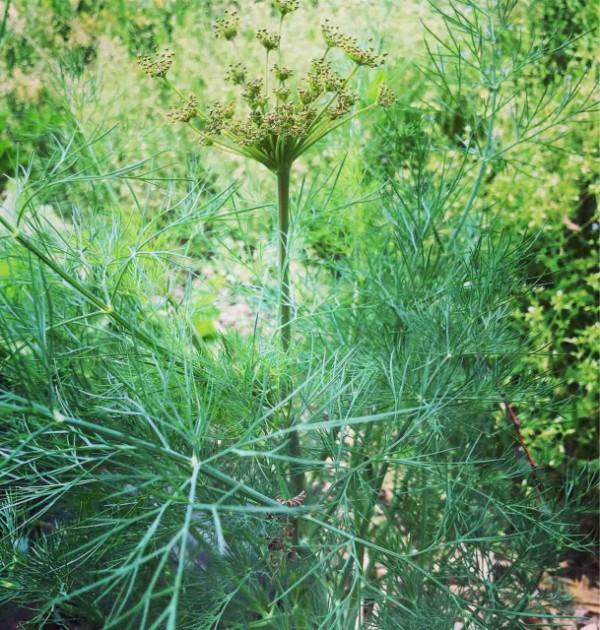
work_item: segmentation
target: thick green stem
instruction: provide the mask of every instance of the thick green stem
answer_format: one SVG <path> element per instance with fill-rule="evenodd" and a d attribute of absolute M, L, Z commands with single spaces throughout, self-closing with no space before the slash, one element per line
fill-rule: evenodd
<path fill-rule="evenodd" d="M 291 291 L 289 275 L 289 200 L 290 166 L 285 164 L 277 171 L 278 187 L 279 274 L 279 315 L 282 347 L 285 353 L 289 352 L 291 337 Z M 290 489 L 293 497 L 303 491 L 304 483 L 303 474 L 298 462 L 301 455 L 300 443 L 298 433 L 294 431 L 290 433 L 288 452 L 289 456 L 295 460 L 290 466 Z M 293 419 L 291 413 L 288 417 L 288 426 L 292 425 Z M 295 518 L 295 534 L 298 535 L 298 522 Z"/>

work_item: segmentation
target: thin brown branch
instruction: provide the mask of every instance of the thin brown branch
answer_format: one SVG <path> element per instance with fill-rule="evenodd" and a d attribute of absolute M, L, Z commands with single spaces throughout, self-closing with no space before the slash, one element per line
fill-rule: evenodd
<path fill-rule="evenodd" d="M 522 426 L 517 414 L 508 396 L 502 389 L 498 381 L 495 382 L 495 383 L 509 418 L 515 429 L 516 436 L 524 452 L 533 473 L 534 478 L 539 489 L 544 491 L 544 486 L 540 479 L 538 472 L 538 467 L 530 451 L 528 446 L 523 437 L 521 429 Z M 484 359 L 485 364 L 489 371 L 492 372 L 492 368 L 488 361 Z"/>

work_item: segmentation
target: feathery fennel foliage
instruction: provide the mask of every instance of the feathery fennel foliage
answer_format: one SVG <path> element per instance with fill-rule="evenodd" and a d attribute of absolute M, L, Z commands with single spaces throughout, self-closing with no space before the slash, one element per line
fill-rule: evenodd
<path fill-rule="evenodd" d="M 80 281 L 92 296 L 111 292 L 120 277 L 108 271 L 117 261 L 88 262 L 70 243 L 86 243 L 82 227 L 61 238 L 40 232 L 27 235 L 77 281 L 70 285 L 12 238 L 2 240 L 4 268 L 0 330 L 2 335 L 3 498 L 3 599 L 32 606 L 39 620 L 89 619 L 105 627 L 347 627 L 359 618 L 372 627 L 418 627 L 428 621 L 451 628 L 456 618 L 470 620 L 473 627 L 518 626 L 521 613 L 544 605 L 536 594 L 542 569 L 556 561 L 556 550 L 569 543 L 568 519 L 557 505 L 553 489 L 538 491 L 526 460 L 513 449 L 512 427 L 498 421 L 499 383 L 522 405 L 536 392 L 510 381 L 513 354 L 522 352 L 511 330 L 509 310 L 518 247 L 483 225 L 476 240 L 435 233 L 443 221 L 444 205 L 435 205 L 433 213 L 406 213 L 404 204 L 417 197 L 430 204 L 444 190 L 428 178 L 392 191 L 376 204 L 382 221 L 356 249 L 356 264 L 341 270 L 345 290 L 298 323 L 308 342 L 294 350 L 295 374 L 283 372 L 276 345 L 258 354 L 251 343 L 230 339 L 227 347 L 197 352 L 186 312 L 165 303 L 155 313 L 143 295 L 161 295 L 145 258 L 133 257 L 112 303 L 115 320 L 80 291 Z M 290 510 L 274 500 L 287 495 L 286 413 L 294 413 L 303 453 L 295 462 L 309 479 L 305 505 Z M 294 549 L 281 533 L 292 511 L 301 519 L 302 539 Z M 287 401 L 271 395 L 273 375 L 294 380 Z M 197 220 L 211 210 L 197 207 Z"/>
<path fill-rule="evenodd" d="M 506 68 L 497 66 L 497 47 L 509 33 L 511 2 L 451 2 L 448 56 L 461 67 L 465 45 L 477 59 L 464 62 L 484 79 L 484 108 L 479 110 L 479 136 L 463 151 L 440 150 L 431 137 L 423 137 L 409 169 L 365 199 L 364 228 L 354 241 L 351 255 L 336 261 L 333 273 L 314 270 L 314 301 L 303 301 L 295 321 L 296 336 L 285 353 L 271 336 L 225 336 L 210 344 L 197 336 L 190 304 L 173 296 L 171 277 L 185 285 L 187 255 L 154 247 L 168 231 L 213 220 L 231 196 L 199 190 L 167 205 L 160 221 L 152 219 L 126 244 L 121 214 L 89 215 L 73 210 L 68 226 L 55 230 L 34 199 L 38 192 L 101 175 L 61 175 L 61 168 L 49 168 L 32 181 L 22 171 L 13 208 L 0 213 L 0 358 L 1 478 L 0 601 L 29 607 L 34 625 L 50 621 L 69 627 L 84 621 L 101 628 L 453 628 L 458 620 L 470 628 L 526 628 L 528 616 L 551 619 L 550 604 L 561 603 L 561 594 L 539 588 L 543 572 L 556 566 L 561 549 L 580 544 L 569 525 L 576 503 L 567 486 L 562 495 L 528 463 L 502 408 L 506 401 L 525 406 L 546 390 L 518 370 L 525 348 L 510 316 L 529 242 L 503 231 L 477 207 L 489 163 L 505 152 L 494 132 L 494 120 L 515 95 L 502 92 Z M 307 198 L 291 194 L 290 215 L 300 232 L 310 204 L 325 208 L 338 192 L 334 176 Z M 289 470 L 301 471 L 306 496 L 294 496 Z M 147 201 L 130 189 L 134 206 L 144 218 Z M 126 169 L 105 177 L 127 183 L 136 174 Z M 144 174 L 151 192 L 153 172 Z M 84 151 L 68 162 L 76 167 Z"/>

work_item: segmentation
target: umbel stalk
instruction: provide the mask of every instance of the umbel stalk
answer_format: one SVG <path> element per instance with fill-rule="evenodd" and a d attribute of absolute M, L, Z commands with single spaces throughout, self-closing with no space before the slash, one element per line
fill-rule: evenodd
<path fill-rule="evenodd" d="M 277 170 L 278 192 L 279 278 L 279 319 L 282 348 L 286 355 L 289 351 L 291 339 L 291 290 L 289 274 L 289 199 L 290 165 L 283 165 Z M 303 489 L 304 484 L 303 473 L 293 461 L 290 466 L 290 477 L 292 496 L 299 494 Z M 299 460 L 301 453 L 298 433 L 295 431 L 290 434 L 288 451 L 291 458 Z M 289 409 L 288 426 L 292 425 L 291 409 Z M 283 392 L 285 398 L 288 392 Z M 295 529 L 297 533 L 297 523 Z"/>
<path fill-rule="evenodd" d="M 279 315 L 281 331 L 282 349 L 287 353 L 289 349 L 291 336 L 291 293 L 289 275 L 288 241 L 289 237 L 289 195 L 290 169 L 289 165 L 284 165 L 277 171 L 278 189 L 278 220 L 279 242 L 279 281 L 280 285 L 279 300 Z"/>

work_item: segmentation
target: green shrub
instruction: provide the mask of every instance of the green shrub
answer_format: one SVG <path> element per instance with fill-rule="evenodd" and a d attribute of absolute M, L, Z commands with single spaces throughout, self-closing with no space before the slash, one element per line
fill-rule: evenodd
<path fill-rule="evenodd" d="M 597 126 L 594 116 L 595 71 L 593 64 L 597 15 L 590 2 L 559 3 L 531 2 L 516 8 L 515 28 L 508 32 L 501 63 L 510 64 L 518 45 L 532 56 L 520 73 L 507 79 L 516 89 L 515 102 L 505 104 L 494 121 L 497 151 L 492 155 L 481 187 L 481 203 L 507 228 L 520 235 L 528 234 L 536 238 L 526 275 L 525 290 L 514 313 L 515 319 L 527 334 L 536 351 L 529 354 L 524 366 L 533 379 L 550 379 L 549 393 L 530 407 L 518 408 L 524 433 L 538 464 L 559 468 L 574 465 L 585 467 L 589 461 L 597 460 L 598 370 L 598 298 L 597 254 L 598 240 Z M 382 121 L 371 155 L 371 165 L 379 163 L 392 178 L 414 163 L 414 154 L 429 135 L 437 146 L 464 149 L 465 137 L 482 145 L 481 105 L 473 95 L 479 79 L 469 68 L 456 79 L 451 72 L 436 75 L 440 90 L 432 95 L 429 84 L 414 78 L 411 93 Z M 557 121 L 557 110 L 567 103 L 573 114 Z M 432 97 L 439 107 L 415 107 L 415 103 Z M 523 123 L 518 118 L 523 111 L 530 119 Z M 526 93 L 526 109 L 518 100 Z"/>

